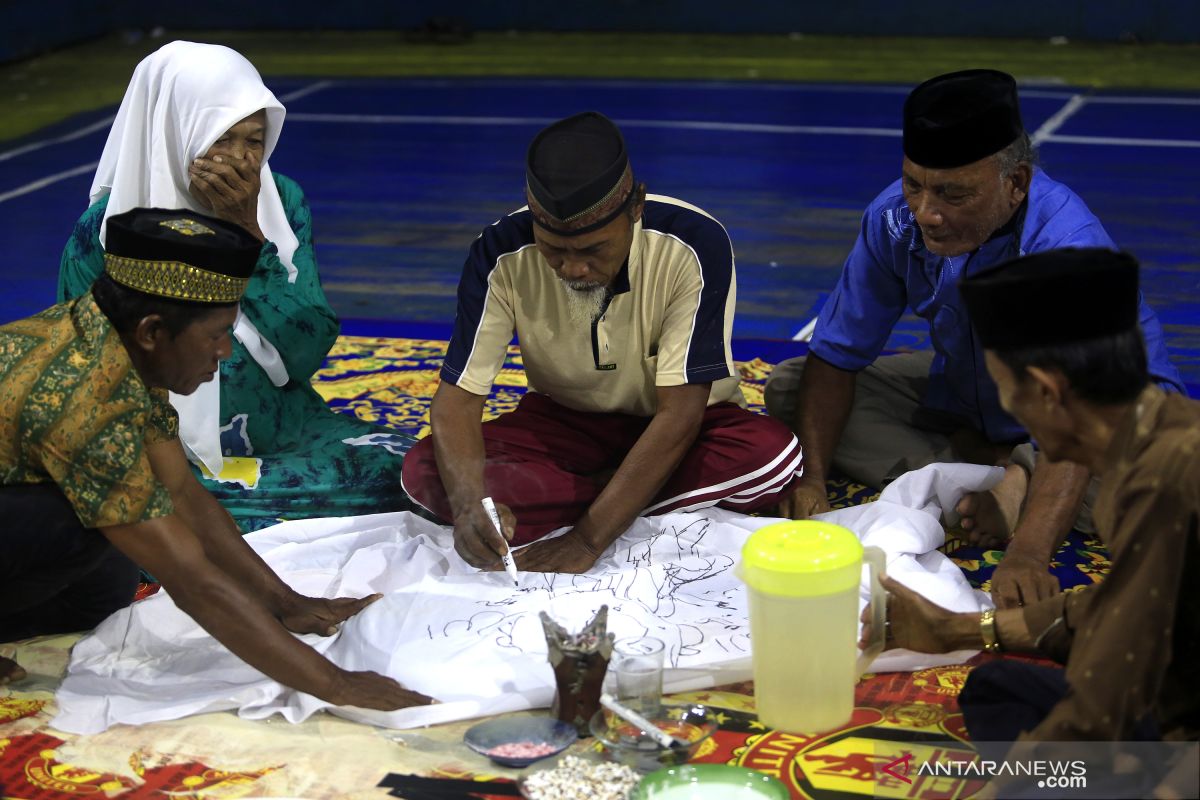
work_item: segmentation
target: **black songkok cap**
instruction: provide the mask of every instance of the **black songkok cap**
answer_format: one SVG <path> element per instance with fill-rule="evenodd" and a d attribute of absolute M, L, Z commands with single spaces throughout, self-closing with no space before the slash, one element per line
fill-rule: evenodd
<path fill-rule="evenodd" d="M 598 229 L 612 220 L 625 208 L 634 193 L 627 152 L 621 132 L 613 122 L 599 112 L 584 112 L 551 124 L 532 139 L 527 156 L 527 187 L 534 219 L 539 225 L 560 235 L 577 235 Z"/>
<path fill-rule="evenodd" d="M 1000 350 L 1059 344 L 1111 336 L 1133 329 L 1138 323 L 1138 264 L 1132 255 L 1099 248 L 1069 248 L 1041 252 L 1014 259 L 965 278 L 958 284 L 971 321 L 984 348 Z"/>
<path fill-rule="evenodd" d="M 106 223 L 105 269 L 117 283 L 148 294 L 201 303 L 234 303 L 240 300 L 260 255 L 262 244 L 239 225 L 184 209 L 137 208 L 109 218 Z"/>
<path fill-rule="evenodd" d="M 994 70 L 976 69 L 951 73 L 933 78 L 921 84 L 910 93 L 904 105 L 903 149 L 906 156 L 915 164 L 929 168 L 954 168 L 973 163 L 998 152 L 1016 140 L 1024 131 L 1020 113 L 1015 79 L 1009 74 Z"/>

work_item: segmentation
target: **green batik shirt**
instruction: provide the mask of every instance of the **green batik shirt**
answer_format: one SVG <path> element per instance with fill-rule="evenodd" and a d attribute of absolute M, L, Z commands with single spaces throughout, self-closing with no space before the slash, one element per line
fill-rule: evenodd
<path fill-rule="evenodd" d="M 163 389 L 148 390 L 137 373 L 117 332 L 89 294 L 32 316 L 0 327 L 0 487 L 53 482 L 62 490 L 84 527 L 95 528 L 136 522 L 172 514 L 173 508 L 168 492 L 152 472 L 146 447 L 178 437 L 178 419 Z"/>

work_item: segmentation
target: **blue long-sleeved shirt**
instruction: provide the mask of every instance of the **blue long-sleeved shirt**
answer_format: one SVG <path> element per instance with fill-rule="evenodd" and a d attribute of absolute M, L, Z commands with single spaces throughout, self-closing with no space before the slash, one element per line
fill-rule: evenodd
<path fill-rule="evenodd" d="M 1100 223 L 1079 197 L 1067 187 L 1035 169 L 1027 201 L 1013 221 L 972 253 L 951 257 L 936 256 L 926 248 L 918 225 L 904 198 L 899 179 L 883 191 L 865 210 L 861 230 L 834 291 L 820 312 L 809 351 L 840 369 L 859 371 L 879 357 L 897 320 L 907 308 L 929 322 L 934 355 L 924 406 L 954 415 L 980 430 L 994 443 L 1027 439 L 1026 430 L 1000 407 L 997 391 L 986 370 L 982 349 L 968 318 L 957 286 L 961 278 L 1020 255 L 1064 247 L 1116 247 Z M 1166 389 L 1184 392 L 1179 373 L 1168 359 L 1160 322 L 1140 296 L 1139 320 L 1146 344 L 1151 377 Z"/>

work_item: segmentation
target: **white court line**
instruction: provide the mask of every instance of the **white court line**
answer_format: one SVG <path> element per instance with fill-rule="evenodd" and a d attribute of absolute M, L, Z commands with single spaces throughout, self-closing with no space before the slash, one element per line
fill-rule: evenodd
<path fill-rule="evenodd" d="M 404 80 L 406 85 L 434 88 L 448 86 L 493 87 L 553 87 L 572 86 L 584 83 L 592 87 L 615 88 L 648 88 L 704 91 L 711 88 L 724 89 L 735 89 L 741 92 L 825 92 L 856 94 L 871 93 L 908 95 L 913 87 L 887 84 L 792 83 L 780 80 L 759 81 L 719 80 L 714 81 L 607 79 L 529 79 L 509 78 L 501 79 L 479 78 L 416 78 Z M 1143 104 L 1200 105 L 1200 98 L 1109 95 L 1105 96 L 1089 95 L 1089 102 Z M 1037 88 L 1018 82 L 1019 97 L 1068 100 L 1078 93 L 1068 88 L 1059 89 Z M 1045 86 L 1040 83 L 1033 86 Z"/>
<path fill-rule="evenodd" d="M 110 116 L 70 133 L 54 138 L 35 142 L 4 152 L 0 152 L 0 162 L 14 157 L 52 145 L 74 140 L 88 135 L 109 126 L 116 117 Z"/>
<path fill-rule="evenodd" d="M 287 94 L 278 98 L 280 102 L 285 104 L 333 86 L 335 82 L 331 80 L 322 80 Z"/>
<path fill-rule="evenodd" d="M 1125 104 L 1152 104 L 1175 105 L 1200 105 L 1200 98 L 1136 96 L 1089 96 L 1089 102 L 1096 103 Z"/>
<path fill-rule="evenodd" d="M 640 88 L 694 90 L 702 91 L 712 88 L 759 92 L 829 92 L 907 94 L 911 91 L 911 87 L 883 84 L 795 83 L 778 80 L 763 81 L 735 80 L 691 80 L 682 78 L 674 80 L 602 79 L 535 79 L 513 78 L 498 79 L 484 78 L 416 78 L 403 80 L 405 84 L 429 88 L 452 86 L 519 88 L 528 87 L 570 87 L 585 83 L 590 87 L 613 88 Z M 1070 92 L 1060 92 L 1062 97 L 1070 96 Z"/>
<path fill-rule="evenodd" d="M 694 121 L 616 120 L 622 126 L 637 127 L 734 131 L 739 132 L 845 135 L 899 137 L 902 133 L 900 129 L 878 128 L 859 128 L 828 126 L 798 126 Z M 386 124 L 441 124 L 478 126 L 501 125 L 546 125 L 556 120 L 548 118 L 383 115 L 360 115 L 300 113 L 289 116 L 294 121 L 379 123 Z M 1050 133 L 1041 139 L 1042 143 L 1183 148 L 1200 148 L 1200 140 L 1154 139 L 1065 135 Z M 21 196 L 93 169 L 99 164 L 95 161 L 63 172 L 59 172 L 4 193 L 0 193 L 0 203 Z M 77 138 L 109 121 L 97 123 L 61 138 Z M 1079 109 L 1070 109 L 1075 98 L 1054 116 L 1064 118 Z M 1046 129 L 1055 118 L 1051 118 L 1038 131 Z M 51 140 L 36 146 L 44 146 L 59 140 Z"/>
<path fill-rule="evenodd" d="M 400 117 L 306 114 L 291 114 L 288 118 L 306 121 L 342 121 L 412 123 L 470 124 L 467 119 L 480 119 L 479 124 L 548 124 L 556 120 L 530 118 Z M 696 84 L 694 88 L 700 90 L 713 86 L 762 91 L 806 91 L 908 93 L 909 88 L 884 85 L 862 85 L 711 82 L 706 84 Z M 715 130 L 758 130 L 764 132 L 790 132 L 894 136 L 900 133 L 889 129 L 861 129 L 814 126 L 764 126 L 759 128 L 719 127 L 722 123 L 701 123 Z M 1 162 L 45 147 L 81 138 L 106 127 L 115 119 L 115 114 L 60 137 L 35 142 L 0 153 Z M 1086 102 L 1098 104 L 1171 105 L 1200 106 L 1200 98 L 1121 96 L 1093 96 L 1086 97 Z M 594 85 L 621 87 L 666 87 L 692 89 L 686 82 L 624 81 L 590 81 Z M 336 85 L 335 81 L 323 80 L 282 96 L 280 102 L 291 102 Z M 1069 92 L 1035 90 L 1021 90 L 1021 96 L 1054 99 L 1073 99 L 1080 96 Z M 463 81 L 444 79 L 419 79 L 411 83 L 429 86 L 462 85 Z M 478 80 L 465 83 L 483 85 L 529 85 L 529 81 L 511 81 L 489 82 Z M 547 86 L 568 85 L 578 81 L 548 79 L 531 83 Z M 1145 144 L 1147 140 L 1130 139 L 1129 144 Z M 1162 146 L 1192 146 L 1185 144 L 1166 144 Z M 1109 142 L 1081 142 L 1120 144 L 1116 140 Z M 661 127 L 667 127 L 672 123 L 657 123 Z M 1168 142 L 1188 140 L 1160 140 Z"/>
<path fill-rule="evenodd" d="M 545 125 L 557 120 L 557 118 L 517 117 L 501 117 L 434 115 L 430 116 L 412 115 L 384 115 L 301 112 L 288 115 L 288 121 L 321 122 L 349 122 L 371 124 L 431 124 L 488 126 L 499 125 Z"/>
<path fill-rule="evenodd" d="M 847 135 L 901 137 L 901 129 L 827 126 L 804 126 L 696 121 L 627 120 L 617 119 L 619 126 L 672 129 L 712 130 L 758 133 Z M 490 126 L 503 125 L 546 125 L 556 120 L 549 118 L 521 117 L 496 117 L 332 114 L 312 113 L 298 113 L 290 116 L 290 120 L 305 122 L 331 122 L 377 124 Z M 1050 134 L 1043 138 L 1042 142 L 1108 145 L 1178 147 L 1199 147 L 1200 141 L 1186 140 L 1080 136 Z M 1068 110 L 1072 113 L 1077 109 L 1069 102 L 1055 117 Z"/>
<path fill-rule="evenodd" d="M 1187 148 L 1200 148 L 1200 140 L 1158 139 L 1072 135 L 1055 135 L 1048 136 L 1045 142 L 1096 145 L 1139 146 L 1154 147 Z"/>
<path fill-rule="evenodd" d="M 698 121 L 681 120 L 677 121 L 618 119 L 617 123 L 623 127 L 710 130 L 759 133 L 793 133 L 901 137 L 901 129 L 885 128 L 864 128 L 833 126 L 808 126 Z M 322 113 L 298 113 L 289 116 L 292 121 L 315 122 L 343 122 L 373 124 L 446 125 L 481 126 L 510 125 L 547 125 L 557 120 L 550 118 L 520 117 L 486 117 L 452 116 L 328 114 Z"/>
<path fill-rule="evenodd" d="M 1064 89 L 1063 90 L 1027 89 L 1018 82 L 1018 93 L 1020 98 L 1059 99 L 1067 100 L 1076 93 L 1072 91 Z"/>
<path fill-rule="evenodd" d="M 0 161 L 4 161 L 42 148 L 75 140 L 109 127 L 115 118 L 115 114 L 104 118 L 75 131 L 50 139 L 36 141 L 8 151 L 0 152 Z M 304 97 L 334 85 L 334 81 L 326 80 L 317 82 L 281 97 L 280 102 L 285 103 Z"/>
<path fill-rule="evenodd" d="M 735 89 L 741 92 L 820 92 L 858 94 L 869 93 L 908 95 L 913 87 L 885 84 L 791 83 L 784 81 L 752 81 L 720 80 L 716 81 L 607 79 L 601 80 L 577 79 L 559 79 L 416 78 L 404 80 L 405 84 L 429 88 L 452 86 L 493 87 L 557 87 L 577 85 L 581 82 L 593 87 L 674 89 L 690 91 L 705 91 L 711 89 Z M 1143 104 L 1200 105 L 1200 98 L 1110 95 L 1104 96 L 1088 95 L 1089 102 Z M 1018 82 L 1019 97 L 1067 100 L 1079 93 L 1067 88 L 1061 89 L 1032 88 Z"/>
<path fill-rule="evenodd" d="M 53 174 L 0 194 L 0 203 L 28 194 L 53 184 L 94 170 L 100 161 L 94 161 L 71 169 Z M 81 129 L 56 138 L 33 143 L 0 154 L 1 161 L 48 146 L 77 139 L 109 126 L 115 118 L 115 115 L 98 121 Z M 332 86 L 334 81 L 320 81 L 280 98 L 281 102 L 294 100 Z"/>
<path fill-rule="evenodd" d="M 695 121 L 625 120 L 618 120 L 620 125 L 631 127 L 692 129 L 766 133 L 786 133 L 873 136 L 902 137 L 902 129 L 886 128 L 834 126 L 811 126 Z"/>
<path fill-rule="evenodd" d="M 819 317 L 814 317 L 792 336 L 792 341 L 806 342 L 810 342 Z"/>
<path fill-rule="evenodd" d="M 0 203 L 32 192 L 66 179 L 91 172 L 98 166 L 99 161 L 94 161 L 32 182 L 7 192 L 0 193 Z"/>
<path fill-rule="evenodd" d="M 1039 145 L 1055 133 L 1065 122 L 1085 105 L 1088 100 L 1082 95 L 1077 94 L 1072 96 L 1062 108 L 1043 123 L 1031 136 L 1031 142 L 1035 145 Z"/>
<path fill-rule="evenodd" d="M 523 86 L 570 86 L 582 83 L 608 89 L 684 89 L 690 91 L 727 91 L 731 89 L 747 92 L 843 92 L 854 95 L 862 94 L 907 95 L 913 87 L 890 84 L 788 83 L 782 80 L 659 80 L 564 78 L 407 78 L 403 84 L 425 88 L 441 88 L 445 86 L 497 86 L 505 89 Z M 1148 97 L 1111 95 L 1103 97 L 1091 96 L 1087 100 L 1100 103 L 1148 103 L 1179 104 L 1183 106 L 1200 106 L 1200 97 Z M 1044 100 L 1068 100 L 1079 92 L 1068 89 L 1038 89 L 1018 82 L 1018 90 L 1021 97 L 1038 97 Z"/>

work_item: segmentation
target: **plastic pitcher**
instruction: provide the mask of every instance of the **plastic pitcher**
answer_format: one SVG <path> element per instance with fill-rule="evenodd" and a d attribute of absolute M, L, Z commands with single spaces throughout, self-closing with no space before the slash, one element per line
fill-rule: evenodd
<path fill-rule="evenodd" d="M 864 548 L 856 536 L 844 527 L 816 520 L 773 523 L 754 532 L 744 544 L 738 573 L 748 588 L 755 697 L 759 721 L 773 729 L 796 733 L 819 733 L 847 723 L 853 713 L 855 683 L 884 645 L 887 595 L 878 578 L 886 563 L 883 551 L 875 547 Z M 860 655 L 857 649 L 859 587 L 864 559 L 871 566 L 872 641 Z"/>

